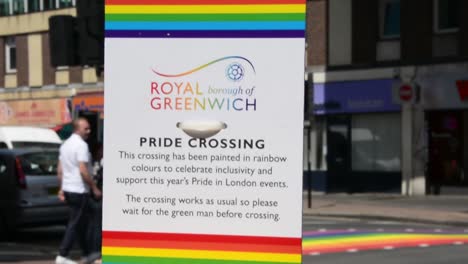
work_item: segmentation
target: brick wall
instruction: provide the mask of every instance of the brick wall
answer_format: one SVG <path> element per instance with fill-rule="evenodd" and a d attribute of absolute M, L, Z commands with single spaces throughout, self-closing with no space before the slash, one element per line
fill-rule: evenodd
<path fill-rule="evenodd" d="M 401 57 L 403 62 L 410 63 L 418 63 L 422 61 L 429 61 L 432 57 L 433 25 L 433 6 L 432 1 L 422 0 L 412 0 L 410 1 L 401 1 Z"/>
<path fill-rule="evenodd" d="M 17 67 L 17 73 L 18 87 L 23 86 L 28 86 L 29 84 L 29 76 L 28 53 L 28 39 L 27 35 L 19 35 L 17 36 L 16 37 L 16 45 Z"/>
<path fill-rule="evenodd" d="M 367 65 L 375 63 L 376 59 L 376 45 L 378 38 L 378 1 L 374 0 L 353 0 L 352 7 L 352 62 L 356 65 Z"/>
<path fill-rule="evenodd" d="M 80 66 L 78 67 L 70 67 L 70 83 L 82 83 L 83 79 L 82 67 Z"/>
<path fill-rule="evenodd" d="M 6 72 L 5 65 L 5 38 L 1 37 L 0 38 L 0 87 L 4 87 L 5 85 L 5 70 Z"/>
<path fill-rule="evenodd" d="M 47 33 L 43 33 L 42 36 L 42 42 L 43 62 L 43 81 L 44 85 L 51 85 L 55 84 L 55 68 L 51 66 L 50 54 L 49 41 L 49 34 Z"/>
<path fill-rule="evenodd" d="M 308 0 L 307 3 L 307 10 L 306 27 L 307 31 L 306 36 L 306 41 L 308 46 L 307 51 L 307 66 L 327 65 L 327 33 L 326 35 L 327 27 L 327 0 Z"/>
<path fill-rule="evenodd" d="M 468 1 L 464 0 L 465 1 L 460 1 L 461 6 L 460 9 L 460 24 L 459 39 L 460 55 L 464 58 L 468 58 L 468 16 L 466 13 L 468 10 Z"/>

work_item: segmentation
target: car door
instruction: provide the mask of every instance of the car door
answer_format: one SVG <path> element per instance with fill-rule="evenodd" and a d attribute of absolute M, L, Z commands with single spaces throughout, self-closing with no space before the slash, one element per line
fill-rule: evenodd
<path fill-rule="evenodd" d="M 14 173 L 15 173 L 14 164 L 14 159 L 11 155 L 4 153 L 0 153 L 0 211 L 5 210 L 3 209 L 14 207 L 16 203 L 17 195 L 17 184 L 16 179 Z"/>
<path fill-rule="evenodd" d="M 18 189 L 17 180 L 15 176 L 14 158 L 12 153 L 6 152 L 2 152 L 0 155 L 0 236 L 6 237 L 6 235 L 12 233 L 16 224 L 17 219 L 19 215 L 19 212 L 17 204 L 18 198 Z"/>
<path fill-rule="evenodd" d="M 21 205 L 24 207 L 52 206 L 61 204 L 57 196 L 59 188 L 59 183 L 57 177 L 57 170 L 58 152 L 52 151 L 48 152 L 34 152 L 24 153 L 18 156 L 18 158 L 21 164 L 21 170 L 25 177 L 25 187 L 21 189 L 20 193 L 21 199 Z"/>
<path fill-rule="evenodd" d="M 20 225 L 29 224 L 46 224 L 61 223 L 65 222 L 68 216 L 68 209 L 65 203 L 61 202 L 58 198 L 57 194 L 59 189 L 59 182 L 57 178 L 57 173 L 58 151 L 43 151 L 41 152 L 31 152 L 23 153 L 17 157 L 21 164 L 21 169 L 25 179 L 25 184 L 20 190 L 20 211 L 21 209 Z"/>

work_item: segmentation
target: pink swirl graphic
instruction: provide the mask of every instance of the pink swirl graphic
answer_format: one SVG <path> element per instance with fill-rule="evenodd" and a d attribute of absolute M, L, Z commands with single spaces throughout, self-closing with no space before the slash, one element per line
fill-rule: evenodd
<path fill-rule="evenodd" d="M 243 57 L 239 56 L 228 56 L 210 62 L 185 72 L 177 74 L 166 74 L 158 72 L 153 69 L 152 70 L 154 73 L 160 76 L 169 78 L 180 77 L 192 74 L 193 73 L 201 70 L 209 66 L 218 62 L 230 59 L 241 59 L 249 63 L 255 73 L 256 73 L 255 68 L 251 62 L 247 59 Z"/>

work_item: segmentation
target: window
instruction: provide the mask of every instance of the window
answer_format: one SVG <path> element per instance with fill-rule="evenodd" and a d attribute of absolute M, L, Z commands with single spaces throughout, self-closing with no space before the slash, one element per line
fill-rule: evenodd
<path fill-rule="evenodd" d="M 30 175 L 40 176 L 49 175 L 56 175 L 57 171 L 57 167 L 59 152 L 39 152 L 37 153 L 28 153 L 18 157 L 21 163 L 22 168 L 25 174 Z"/>
<path fill-rule="evenodd" d="M 28 13 L 43 11 L 52 10 L 60 8 L 68 8 L 76 6 L 76 0 L 0 0 L 0 17 L 3 16 L 18 15 Z"/>
<path fill-rule="evenodd" d="M 10 15 L 11 6 L 10 5 L 10 0 L 0 0 L 0 16 L 6 16 Z"/>
<path fill-rule="evenodd" d="M 41 11 L 41 9 L 40 4 L 41 0 L 29 0 L 27 1 L 28 3 L 28 13 Z"/>
<path fill-rule="evenodd" d="M 8 147 L 6 143 L 4 142 L 0 142 L 0 149 L 8 149 Z"/>
<path fill-rule="evenodd" d="M 5 63 L 6 67 L 6 71 L 7 73 L 11 73 L 16 72 L 16 47 L 15 38 L 13 37 L 7 37 L 5 43 L 5 59 L 6 59 Z"/>
<path fill-rule="evenodd" d="M 351 133 L 352 169 L 355 171 L 383 171 L 392 172 L 401 170 L 401 119 L 399 114 L 376 114 L 356 115 L 352 117 L 352 126 Z"/>
<path fill-rule="evenodd" d="M 12 144 L 13 148 L 42 148 L 59 149 L 61 144 L 56 143 L 38 142 L 19 141 L 13 141 Z"/>
<path fill-rule="evenodd" d="M 58 6 L 59 8 L 63 8 L 72 7 L 73 5 L 73 1 L 71 0 L 58 0 Z"/>
<path fill-rule="evenodd" d="M 26 13 L 26 9 L 25 2 L 24 0 L 13 0 L 13 9 L 12 7 L 13 13 L 14 15 L 21 14 L 22 14 Z"/>
<path fill-rule="evenodd" d="M 55 0 L 43 0 L 43 10 L 52 10 L 57 8 L 57 1 Z"/>
<path fill-rule="evenodd" d="M 0 177 L 4 179 L 7 179 L 4 177 L 8 177 L 9 176 L 7 171 L 8 165 L 7 161 L 2 158 L 0 161 Z"/>
<path fill-rule="evenodd" d="M 380 0 L 379 5 L 379 12 L 380 34 L 381 38 L 400 38 L 400 0 Z"/>
<path fill-rule="evenodd" d="M 444 33 L 457 32 L 459 27 L 459 16 L 460 0 L 435 0 L 435 16 L 434 14 L 435 32 L 438 33 Z"/>

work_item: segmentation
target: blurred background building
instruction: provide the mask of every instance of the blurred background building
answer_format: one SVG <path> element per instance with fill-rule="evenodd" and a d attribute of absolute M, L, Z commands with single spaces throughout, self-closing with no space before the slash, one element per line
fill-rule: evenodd
<path fill-rule="evenodd" d="M 333 192 L 400 192 L 404 194 L 437 194 L 468 193 L 468 15 L 468 1 L 458 0 L 309 0 L 308 5 L 306 72 L 307 76 L 305 138 L 306 145 L 304 171 L 311 171 L 311 182 L 314 191 Z"/>
<path fill-rule="evenodd" d="M 304 182 L 317 192 L 390 192 L 410 195 L 468 193 L 468 15 L 468 1 L 460 0 L 307 0 L 307 14 L 304 149 Z M 0 125 L 27 125 L 55 128 L 64 139 L 71 132 L 70 121 L 75 116 L 87 116 L 93 127 L 92 144 L 98 145 L 102 142 L 103 120 L 103 0 L 0 0 Z"/>
<path fill-rule="evenodd" d="M 86 116 L 91 122 L 93 130 L 92 143 L 102 142 L 103 106 L 103 77 L 101 73 L 96 71 L 96 61 L 86 60 L 85 55 L 94 52 L 95 47 L 86 44 L 86 34 L 89 30 L 86 26 L 87 7 L 90 1 L 80 0 L 0 0 L 0 125 L 23 125 L 55 128 L 64 139 L 71 133 L 70 120 L 76 116 Z M 77 18 L 77 7 L 80 3 L 86 5 L 82 8 L 81 22 Z M 57 19 L 49 21 L 53 16 Z"/>

